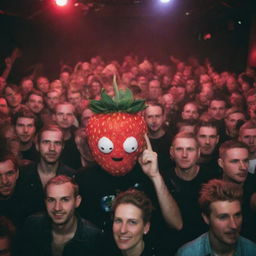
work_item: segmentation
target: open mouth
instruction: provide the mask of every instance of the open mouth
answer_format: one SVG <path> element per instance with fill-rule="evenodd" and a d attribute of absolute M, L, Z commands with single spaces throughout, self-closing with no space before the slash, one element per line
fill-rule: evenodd
<path fill-rule="evenodd" d="M 118 162 L 123 160 L 123 158 L 112 158 L 112 160 L 117 161 L 118 161 Z"/>

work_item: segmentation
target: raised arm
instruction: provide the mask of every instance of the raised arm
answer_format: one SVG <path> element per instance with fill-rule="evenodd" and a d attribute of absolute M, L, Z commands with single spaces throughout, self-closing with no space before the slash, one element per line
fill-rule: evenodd
<path fill-rule="evenodd" d="M 182 229 L 183 223 L 179 208 L 176 202 L 172 196 L 167 188 L 163 179 L 159 171 L 157 160 L 157 153 L 153 151 L 151 146 L 150 141 L 146 134 L 145 137 L 147 147 L 139 158 L 139 162 L 143 171 L 152 181 L 154 185 L 159 203 L 163 216 L 165 220 L 170 227 L 178 230 Z"/>

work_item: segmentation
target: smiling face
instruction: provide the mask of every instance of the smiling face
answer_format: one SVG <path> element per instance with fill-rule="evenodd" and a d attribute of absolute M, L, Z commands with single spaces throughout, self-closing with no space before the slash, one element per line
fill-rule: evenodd
<path fill-rule="evenodd" d="M 143 223 L 142 210 L 132 204 L 121 204 L 117 206 L 114 214 L 113 231 L 114 238 L 117 245 L 119 249 L 128 253 L 133 253 L 139 252 L 142 247 L 143 249 L 143 235 L 148 232 L 150 227 L 149 223 Z"/>
<path fill-rule="evenodd" d="M 147 130 L 146 123 L 141 115 L 115 112 L 117 113 L 103 114 L 96 114 L 91 117 L 86 128 L 86 130 L 89 146 L 92 152 L 94 158 L 101 167 L 112 175 L 124 175 L 130 171 L 135 164 L 139 154 L 142 152 L 145 141 L 144 136 Z"/>
<path fill-rule="evenodd" d="M 59 184 L 51 184 L 47 187 L 45 203 L 46 203 L 46 208 L 49 215 L 51 219 L 54 224 L 59 226 L 62 225 L 67 225 L 72 222 L 72 221 L 75 217 L 75 209 L 79 206 L 81 201 L 81 197 L 79 195 L 75 195 L 73 185 L 69 182 L 65 182 L 67 183 Z"/>

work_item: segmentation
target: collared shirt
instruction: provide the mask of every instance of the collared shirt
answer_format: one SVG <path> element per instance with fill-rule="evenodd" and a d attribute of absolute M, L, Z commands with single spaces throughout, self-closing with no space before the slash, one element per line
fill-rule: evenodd
<path fill-rule="evenodd" d="M 194 240 L 182 246 L 177 252 L 175 256 L 216 256 L 216 254 L 213 250 L 210 244 L 209 238 L 209 234 L 208 232 L 201 235 L 201 236 Z M 236 250 L 233 256 L 255 256 L 256 254 L 256 244 L 249 240 L 241 236 L 240 236 L 238 240 Z"/>

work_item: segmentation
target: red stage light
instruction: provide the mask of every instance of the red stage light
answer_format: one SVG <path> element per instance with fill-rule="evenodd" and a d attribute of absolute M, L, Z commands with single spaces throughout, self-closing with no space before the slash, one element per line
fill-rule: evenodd
<path fill-rule="evenodd" d="M 55 0 L 56 5 L 62 7 L 66 6 L 68 4 L 69 0 Z"/>

